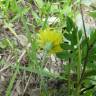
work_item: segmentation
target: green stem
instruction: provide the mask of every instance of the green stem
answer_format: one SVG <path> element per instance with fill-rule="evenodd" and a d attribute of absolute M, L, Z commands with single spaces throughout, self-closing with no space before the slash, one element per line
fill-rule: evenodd
<path fill-rule="evenodd" d="M 80 77 L 81 71 L 80 73 L 81 67 L 81 49 L 79 43 L 79 36 L 77 31 L 77 36 L 78 48 L 78 57 L 77 70 L 77 83 L 76 96 L 80 96 L 80 85 L 79 80 L 80 82 Z"/>

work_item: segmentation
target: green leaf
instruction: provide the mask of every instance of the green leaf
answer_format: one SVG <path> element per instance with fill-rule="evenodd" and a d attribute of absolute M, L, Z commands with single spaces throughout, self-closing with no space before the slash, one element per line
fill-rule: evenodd
<path fill-rule="evenodd" d="M 66 60 L 67 58 L 67 61 L 70 56 L 69 52 L 67 51 L 62 51 L 64 52 L 59 52 L 56 54 L 58 58 Z"/>
<path fill-rule="evenodd" d="M 67 33 L 64 33 L 64 36 L 67 40 L 71 41 L 71 34 Z"/>
<path fill-rule="evenodd" d="M 66 28 L 69 33 L 72 29 L 74 25 L 72 19 L 71 18 L 67 16 L 66 18 L 66 22 L 67 28 Z"/>
<path fill-rule="evenodd" d="M 72 32 L 71 41 L 72 45 L 76 45 L 77 43 L 77 30 L 73 30 Z"/>
<path fill-rule="evenodd" d="M 92 69 L 96 70 L 96 63 L 92 61 L 95 61 L 89 58 L 87 59 L 90 59 L 88 63 L 87 64 L 87 68 L 89 69 L 91 69 L 94 70 Z M 95 58 L 96 60 L 96 55 Z M 92 55 L 92 57 L 93 57 L 93 56 Z"/>
<path fill-rule="evenodd" d="M 89 15 L 93 17 L 95 20 L 96 18 L 96 10 L 89 13 Z"/>
<path fill-rule="evenodd" d="M 4 49 L 8 47 L 9 45 L 8 41 L 6 40 L 8 39 L 4 39 L 0 41 L 0 48 Z"/>
<path fill-rule="evenodd" d="M 42 6 L 41 11 L 43 15 L 45 15 L 49 14 L 50 10 L 51 12 L 51 7 L 50 3 L 46 3 Z"/>
<path fill-rule="evenodd" d="M 65 50 L 71 50 L 72 48 L 72 46 L 67 43 L 63 43 L 60 45 L 62 49 L 63 48 Z"/>
<path fill-rule="evenodd" d="M 42 8 L 44 3 L 43 0 L 34 0 L 37 5 L 38 8 Z"/>
<path fill-rule="evenodd" d="M 91 31 L 89 42 L 89 46 L 90 46 L 96 42 L 96 31 L 95 29 L 92 33 Z"/>
<path fill-rule="evenodd" d="M 96 76 L 96 69 L 94 70 L 89 70 L 85 72 L 84 76 L 83 80 L 84 79 L 91 76 Z"/>
<path fill-rule="evenodd" d="M 67 21 L 66 21 L 66 31 L 67 31 L 66 33 L 64 33 L 64 37 L 71 42 L 71 46 L 73 46 L 74 49 L 74 45 L 77 45 L 77 34 L 79 35 L 79 40 L 81 40 L 81 37 L 82 37 L 82 32 L 78 30 L 78 28 L 70 17 L 66 17 L 66 19 Z M 67 33 L 68 32 L 68 33 Z M 77 33 L 78 32 L 78 33 Z"/>
<path fill-rule="evenodd" d="M 79 39 L 83 38 L 82 37 L 82 31 L 80 30 L 78 31 Z"/>

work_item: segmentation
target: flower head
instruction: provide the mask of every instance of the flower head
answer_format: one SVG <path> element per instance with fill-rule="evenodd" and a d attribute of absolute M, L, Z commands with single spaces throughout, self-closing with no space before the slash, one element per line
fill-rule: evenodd
<path fill-rule="evenodd" d="M 37 40 L 39 44 L 40 48 L 47 49 L 48 52 L 50 53 L 54 53 L 62 51 L 62 48 L 60 47 L 60 43 L 64 42 L 63 41 L 63 37 L 62 33 L 59 32 L 51 28 L 48 28 L 44 30 L 40 30 L 39 34 L 38 35 L 38 40 Z"/>

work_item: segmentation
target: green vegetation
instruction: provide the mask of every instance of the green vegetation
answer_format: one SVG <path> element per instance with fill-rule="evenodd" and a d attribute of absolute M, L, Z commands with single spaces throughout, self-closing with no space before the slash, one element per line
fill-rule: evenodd
<path fill-rule="evenodd" d="M 95 96 L 96 94 L 96 6 L 96 0 L 0 0 L 0 83 L 1 81 L 0 90 L 0 96 Z"/>

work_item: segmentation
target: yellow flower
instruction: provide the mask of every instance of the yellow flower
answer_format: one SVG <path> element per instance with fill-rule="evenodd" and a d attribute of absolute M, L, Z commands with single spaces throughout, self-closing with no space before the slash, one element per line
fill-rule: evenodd
<path fill-rule="evenodd" d="M 38 38 L 37 42 L 39 43 L 40 48 L 47 49 L 47 50 L 49 53 L 53 53 L 53 54 L 57 52 L 61 52 L 62 50 L 61 46 L 60 48 L 60 43 L 64 42 L 63 41 L 63 34 L 51 28 L 48 28 L 44 30 L 40 30 L 39 35 L 38 33 L 38 37 L 37 40 Z"/>

